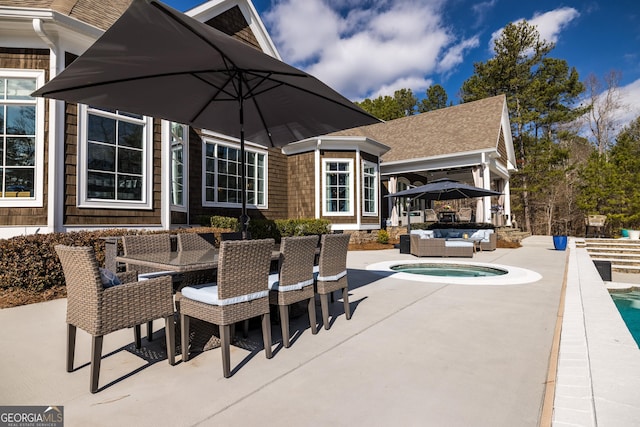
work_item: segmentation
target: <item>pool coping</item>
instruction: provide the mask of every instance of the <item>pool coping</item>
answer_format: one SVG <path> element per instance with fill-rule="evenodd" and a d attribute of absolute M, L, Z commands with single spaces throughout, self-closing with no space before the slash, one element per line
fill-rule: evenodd
<path fill-rule="evenodd" d="M 384 275 L 393 275 L 394 278 L 404 280 L 431 283 L 462 285 L 479 285 L 492 286 L 518 285 L 536 282 L 542 278 L 540 274 L 534 271 L 514 266 L 494 263 L 469 261 L 457 259 L 453 260 L 443 259 L 431 259 L 429 260 L 396 260 L 379 262 L 368 265 L 366 269 L 370 271 Z M 400 272 L 391 269 L 392 266 L 402 264 L 449 264 L 479 266 L 496 268 L 508 271 L 507 274 L 499 276 L 477 277 L 454 277 L 432 276 Z"/>
<path fill-rule="evenodd" d="M 609 295 L 608 287 L 632 287 L 632 284 L 612 284 L 603 281 L 586 249 L 576 247 L 575 240 L 571 239 L 569 245 L 570 254 L 566 278 L 566 291 L 556 379 L 552 426 L 634 425 L 640 417 L 640 398 L 637 391 L 640 387 L 640 351 Z"/>

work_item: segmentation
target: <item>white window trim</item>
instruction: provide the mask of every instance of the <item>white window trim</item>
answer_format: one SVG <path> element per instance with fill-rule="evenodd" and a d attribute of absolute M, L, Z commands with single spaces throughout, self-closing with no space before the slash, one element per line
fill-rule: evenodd
<path fill-rule="evenodd" d="M 201 193 L 202 207 L 242 208 L 242 203 L 216 202 L 206 201 L 206 144 L 212 144 L 216 146 L 225 146 L 240 151 L 240 145 L 227 142 L 217 139 L 204 137 L 202 140 L 202 161 L 201 166 L 202 170 Z M 264 205 L 259 205 L 247 203 L 247 209 L 253 209 L 264 210 L 268 209 L 268 200 L 269 180 L 268 173 L 269 157 L 268 150 L 251 148 L 245 146 L 245 153 L 253 152 L 264 155 L 264 179 L 265 183 L 264 192 Z M 218 189 L 218 171 L 216 169 L 214 175 L 214 187 Z M 217 150 L 215 150 L 216 155 L 217 157 Z M 216 161 L 216 167 L 217 169 L 217 159 Z"/>
<path fill-rule="evenodd" d="M 34 197 L 26 198 L 6 198 L 0 197 L 0 207 L 43 207 L 44 193 L 44 141 L 45 125 L 44 121 L 45 113 L 45 100 L 41 97 L 37 97 L 35 102 L 36 110 L 36 120 L 35 139 L 36 149 L 34 171 Z M 0 75 L 4 77 L 15 78 L 36 78 L 36 88 L 43 86 L 45 82 L 45 74 L 44 70 L 26 70 L 8 69 L 0 68 Z M 25 101 L 18 101 L 22 103 Z"/>
<path fill-rule="evenodd" d="M 144 138 L 143 144 L 145 148 L 143 159 L 143 186 L 142 201 L 96 200 L 87 199 L 87 181 L 88 117 L 89 107 L 84 104 L 78 104 L 78 108 L 77 179 L 76 185 L 77 191 L 77 205 L 81 208 L 131 209 L 138 209 L 153 210 L 153 154 L 154 150 L 153 145 L 153 118 L 144 116 L 140 123 L 145 125 Z M 100 110 L 95 110 L 95 113 L 99 114 Z"/>
<path fill-rule="evenodd" d="M 362 215 L 368 217 L 374 217 L 378 216 L 379 210 L 379 202 L 378 198 L 379 192 L 379 167 L 377 163 L 371 162 L 363 159 L 362 164 L 362 202 L 363 210 Z M 368 167 L 373 167 L 375 171 L 373 175 L 374 185 L 374 212 L 369 212 L 365 211 L 366 204 L 365 195 L 366 197 L 365 176 L 365 169 Z"/>
<path fill-rule="evenodd" d="M 354 184 L 354 176 L 355 172 L 354 165 L 354 159 L 350 158 L 323 158 L 322 167 L 322 216 L 354 216 L 355 195 L 356 191 Z M 349 163 L 349 212 L 336 212 L 328 211 L 328 206 L 326 194 L 326 190 L 327 182 L 326 183 L 327 167 L 328 163 Z"/>
<path fill-rule="evenodd" d="M 169 195 L 171 210 L 178 212 L 188 212 L 188 197 L 189 193 L 188 172 L 189 168 L 188 164 L 189 142 L 189 126 L 185 125 L 182 125 L 184 138 L 181 144 L 183 147 L 183 205 L 173 204 L 172 191 L 171 187 L 173 179 L 172 169 L 173 163 L 173 156 L 172 151 L 173 147 L 171 131 L 171 122 L 168 122 L 166 136 L 164 139 L 169 144 L 169 158 L 170 156 L 169 165 Z"/>

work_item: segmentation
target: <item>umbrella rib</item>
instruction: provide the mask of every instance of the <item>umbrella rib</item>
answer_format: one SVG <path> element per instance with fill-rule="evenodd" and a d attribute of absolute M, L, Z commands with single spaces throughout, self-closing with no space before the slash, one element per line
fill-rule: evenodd
<path fill-rule="evenodd" d="M 160 4 L 156 2 L 152 2 L 152 4 L 173 20 L 177 21 L 180 24 L 218 52 L 225 61 L 228 59 L 229 63 L 233 64 L 235 68 L 241 70 L 230 58 L 214 44 L 181 19 L 168 11 Z M 300 87 L 295 87 L 299 90 L 330 102 L 334 104 L 343 106 L 353 111 L 374 117 L 374 116 L 363 111 L 351 103 L 344 104 L 325 96 L 312 91 L 310 91 Z M 301 76 L 299 77 L 315 78 L 307 73 L 303 73 L 299 74 L 295 73 L 281 73 L 282 75 Z M 295 86 L 287 84 L 286 82 L 280 82 L 283 84 L 294 88 Z M 246 72 L 249 70 L 245 70 L 242 72 Z"/>

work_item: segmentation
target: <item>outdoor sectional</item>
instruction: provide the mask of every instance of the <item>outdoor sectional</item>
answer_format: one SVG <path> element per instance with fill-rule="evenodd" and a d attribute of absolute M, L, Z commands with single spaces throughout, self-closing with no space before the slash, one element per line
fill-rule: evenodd
<path fill-rule="evenodd" d="M 432 256 L 447 257 L 473 257 L 474 249 L 474 244 L 472 241 L 458 240 L 449 240 L 442 238 L 431 237 L 432 232 L 425 230 L 412 230 L 410 234 L 410 250 L 412 255 L 422 257 Z"/>
<path fill-rule="evenodd" d="M 493 229 L 465 228 L 437 228 L 427 231 L 433 231 L 434 233 L 433 237 L 437 238 L 454 239 L 463 239 L 466 234 L 469 241 L 480 240 L 480 249 L 483 251 L 491 251 L 496 249 L 497 236 Z"/>
<path fill-rule="evenodd" d="M 478 229 L 474 228 L 464 229 L 438 229 L 428 230 L 411 230 L 410 235 L 410 239 L 411 253 L 416 256 L 453 256 L 472 257 L 475 249 L 484 250 L 495 250 L 497 237 L 493 229 Z"/>

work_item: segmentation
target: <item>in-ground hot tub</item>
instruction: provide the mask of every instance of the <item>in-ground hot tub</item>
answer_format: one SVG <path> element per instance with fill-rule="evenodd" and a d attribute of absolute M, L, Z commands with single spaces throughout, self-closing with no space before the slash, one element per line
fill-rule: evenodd
<path fill-rule="evenodd" d="M 407 260 L 396 260 L 376 263 L 366 266 L 368 270 L 399 279 L 422 282 L 471 285 L 513 285 L 531 283 L 541 279 L 541 275 L 534 271 L 518 267 L 496 264 L 460 261 L 434 260 L 425 261 Z"/>

